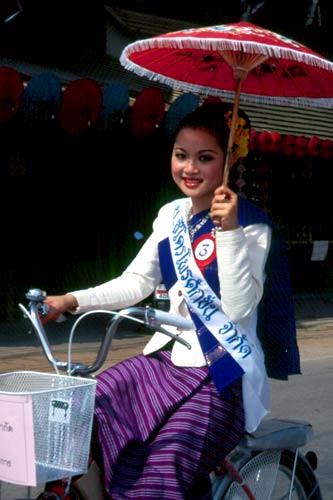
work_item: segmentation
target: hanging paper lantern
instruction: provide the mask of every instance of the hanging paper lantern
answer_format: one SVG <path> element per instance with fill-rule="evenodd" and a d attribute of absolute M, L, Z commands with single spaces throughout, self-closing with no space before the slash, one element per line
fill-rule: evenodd
<path fill-rule="evenodd" d="M 160 126 L 165 114 L 165 106 L 164 97 L 162 91 L 156 87 L 149 87 L 142 90 L 137 97 L 131 109 L 130 116 L 130 126 L 132 134 L 139 139 L 150 135 Z"/>
<path fill-rule="evenodd" d="M 330 159 L 333 155 L 333 141 L 326 139 L 324 140 L 322 140 L 320 146 L 320 153 L 324 159 Z"/>
<path fill-rule="evenodd" d="M 102 89 L 96 81 L 88 78 L 82 78 L 71 82 L 64 91 L 60 108 L 58 115 L 58 119 L 61 126 L 65 131 L 71 134 L 79 134 L 86 131 L 95 124 L 100 114 L 102 108 L 103 98 Z"/>
<path fill-rule="evenodd" d="M 258 138 L 258 147 L 260 151 L 265 152 L 270 152 L 272 143 L 271 135 L 270 132 L 266 131 L 263 131 L 259 133 Z"/>
<path fill-rule="evenodd" d="M 26 120 L 28 125 L 38 124 L 39 125 L 54 119 L 60 107 L 62 95 L 62 88 L 61 83 L 57 76 L 46 72 L 32 78 L 28 83 L 23 95 L 22 104 L 22 111 L 24 119 Z"/>
<path fill-rule="evenodd" d="M 275 131 L 271 132 L 265 131 L 263 131 L 259 133 L 257 141 L 258 141 L 258 146 L 261 151 L 266 152 L 276 153 L 280 151 L 282 147 L 282 139 L 281 135 L 277 132 Z"/>
<path fill-rule="evenodd" d="M 283 137 L 282 146 L 283 151 L 286 156 L 291 156 L 289 155 L 295 154 L 296 144 L 296 137 L 292 135 L 287 135 Z"/>
<path fill-rule="evenodd" d="M 297 136 L 295 142 L 295 155 L 300 158 L 305 156 L 307 153 L 307 148 L 308 140 L 306 137 L 302 136 Z"/>
<path fill-rule="evenodd" d="M 12 119 L 16 114 L 20 107 L 24 88 L 23 80 L 17 71 L 10 67 L 2 66 L 0 69 L 0 123 L 4 123 Z"/>
<path fill-rule="evenodd" d="M 314 136 L 310 138 L 307 145 L 307 151 L 313 156 L 318 156 L 320 153 L 321 138 Z"/>
<path fill-rule="evenodd" d="M 199 96 L 192 93 L 186 93 L 177 97 L 173 102 L 165 114 L 164 127 L 167 136 L 169 137 L 173 136 L 180 121 L 185 115 L 189 113 L 195 109 L 199 106 Z"/>
<path fill-rule="evenodd" d="M 127 110 L 129 106 L 129 94 L 128 87 L 123 84 L 114 82 L 109 85 L 103 90 L 103 103 L 101 112 L 100 117 L 101 124 L 104 130 L 111 130 L 115 126 L 119 125 L 122 121 Z"/>
<path fill-rule="evenodd" d="M 258 140 L 258 133 L 253 129 L 252 128 L 250 132 L 249 143 L 249 147 L 248 145 L 249 151 L 252 151 L 256 149 L 257 148 Z"/>
<path fill-rule="evenodd" d="M 282 148 L 282 138 L 281 134 L 276 131 L 272 131 L 274 132 L 271 132 L 271 152 L 276 153 L 280 152 Z"/>

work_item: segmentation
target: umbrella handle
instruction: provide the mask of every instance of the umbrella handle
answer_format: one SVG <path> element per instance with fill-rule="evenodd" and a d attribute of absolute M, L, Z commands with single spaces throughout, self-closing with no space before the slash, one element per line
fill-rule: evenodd
<path fill-rule="evenodd" d="M 228 141 L 227 149 L 224 168 L 223 180 L 222 185 L 227 186 L 228 184 L 229 174 L 232 163 L 231 164 L 232 157 L 232 153 L 234 141 L 235 129 L 236 123 L 236 119 L 238 115 L 239 102 L 242 82 L 243 78 L 239 78 L 236 82 L 236 86 L 234 102 L 233 107 L 232 118 Z"/>

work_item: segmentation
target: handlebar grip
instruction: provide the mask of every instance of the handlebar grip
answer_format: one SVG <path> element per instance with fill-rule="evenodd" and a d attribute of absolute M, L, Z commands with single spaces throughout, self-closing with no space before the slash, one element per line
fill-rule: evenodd
<path fill-rule="evenodd" d="M 26 294 L 26 298 L 30 301 L 30 305 L 31 303 L 38 304 L 39 313 L 41 317 L 46 316 L 48 313 L 49 308 L 48 307 L 44 302 L 45 298 L 46 300 L 47 295 L 46 291 L 36 288 L 35 289 L 30 289 Z M 62 322 L 66 320 L 66 316 L 64 314 L 60 314 L 57 319 L 56 322 Z"/>
<path fill-rule="evenodd" d="M 192 321 L 177 315 L 163 311 L 155 309 L 154 310 L 154 319 L 160 323 L 161 324 L 166 324 L 187 330 L 190 330 L 195 328 L 193 323 Z"/>
<path fill-rule="evenodd" d="M 47 315 L 49 311 L 49 307 L 44 303 L 43 302 L 40 306 L 40 316 L 42 317 Z M 66 316 L 64 314 L 60 313 L 58 317 L 55 321 L 59 323 L 67 320 Z"/>

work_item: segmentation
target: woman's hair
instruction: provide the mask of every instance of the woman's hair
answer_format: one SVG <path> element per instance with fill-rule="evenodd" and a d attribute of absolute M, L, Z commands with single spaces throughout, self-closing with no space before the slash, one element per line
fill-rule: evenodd
<path fill-rule="evenodd" d="M 232 104 L 223 102 L 212 102 L 204 103 L 193 111 L 183 117 L 180 121 L 176 130 L 175 138 L 181 130 L 185 128 L 198 129 L 206 130 L 214 136 L 222 150 L 226 151 L 227 149 L 228 141 L 230 130 L 232 112 L 233 108 Z M 238 122 L 242 121 L 242 128 L 247 130 L 247 136 L 249 136 L 250 128 L 250 121 L 246 113 L 239 109 L 238 112 Z M 235 147 L 239 146 L 236 142 Z"/>

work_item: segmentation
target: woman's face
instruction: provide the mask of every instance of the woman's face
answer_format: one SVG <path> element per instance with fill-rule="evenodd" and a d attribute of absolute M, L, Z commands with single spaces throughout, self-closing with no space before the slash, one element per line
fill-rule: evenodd
<path fill-rule="evenodd" d="M 209 207 L 215 189 L 222 183 L 225 154 L 219 145 L 214 135 L 203 129 L 184 128 L 180 130 L 176 138 L 172 154 L 171 169 L 173 180 L 185 195 L 192 198 L 193 209 L 197 212 Z"/>

